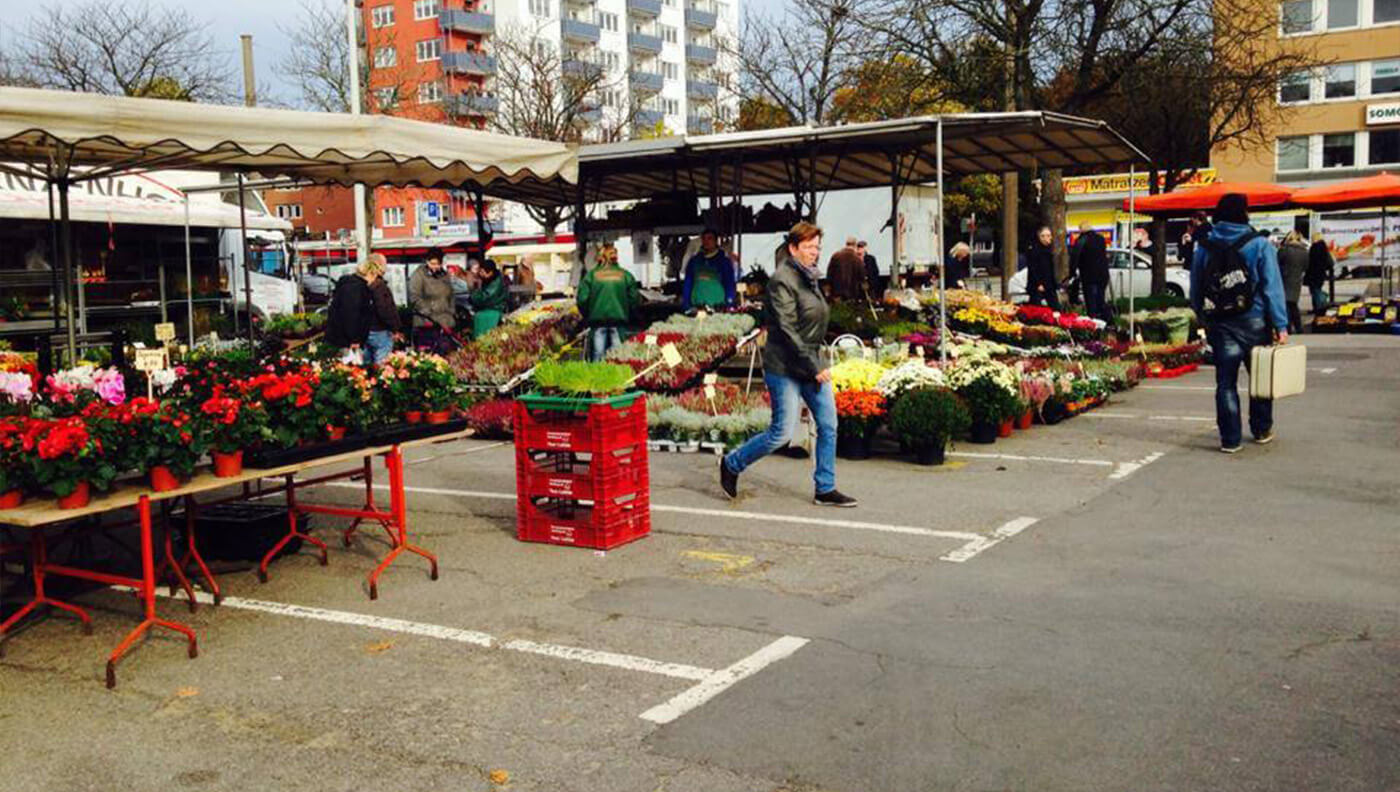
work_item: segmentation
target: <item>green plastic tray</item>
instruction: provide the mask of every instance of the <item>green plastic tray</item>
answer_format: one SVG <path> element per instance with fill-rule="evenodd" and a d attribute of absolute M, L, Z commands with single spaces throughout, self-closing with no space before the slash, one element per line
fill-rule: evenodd
<path fill-rule="evenodd" d="M 568 412 L 578 412 L 585 411 L 593 405 L 602 404 L 617 408 L 628 407 L 645 394 L 639 391 L 633 391 L 609 397 L 554 396 L 531 393 L 521 395 L 516 398 L 528 408 Z"/>

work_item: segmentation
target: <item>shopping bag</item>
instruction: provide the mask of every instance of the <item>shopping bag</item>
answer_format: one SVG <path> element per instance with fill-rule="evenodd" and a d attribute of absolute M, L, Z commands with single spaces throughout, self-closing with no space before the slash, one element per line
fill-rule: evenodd
<path fill-rule="evenodd" d="M 1251 351 L 1250 380 L 1250 397 L 1257 399 L 1278 399 L 1304 393 L 1306 381 L 1307 347 L 1300 345 L 1286 345 L 1256 346 Z"/>

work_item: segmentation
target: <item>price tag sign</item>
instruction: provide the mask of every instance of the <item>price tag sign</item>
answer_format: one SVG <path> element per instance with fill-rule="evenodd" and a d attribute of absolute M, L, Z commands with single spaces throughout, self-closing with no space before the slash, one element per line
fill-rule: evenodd
<path fill-rule="evenodd" d="M 1198 337 L 1202 340 L 1206 340 L 1206 331 L 1202 328 L 1198 328 L 1197 333 Z"/>
<path fill-rule="evenodd" d="M 644 344 L 651 346 L 656 346 L 658 342 L 657 336 L 654 334 L 647 334 L 644 339 Z"/>
<path fill-rule="evenodd" d="M 175 340 L 176 336 L 176 328 L 174 323 L 159 323 L 154 326 L 155 338 L 158 342 L 164 343 Z"/>
<path fill-rule="evenodd" d="M 1139 345 L 1143 343 L 1143 337 L 1141 333 L 1137 333 L 1135 337 L 1135 342 Z"/>
<path fill-rule="evenodd" d="M 674 343 L 669 343 L 661 347 L 662 359 L 667 367 L 673 368 L 682 362 L 682 357 Z"/>
<path fill-rule="evenodd" d="M 704 385 L 704 393 L 707 398 L 712 401 L 715 397 L 716 393 L 715 386 L 711 384 Z"/>
<path fill-rule="evenodd" d="M 705 310 L 701 309 L 697 311 L 696 317 L 698 323 L 703 323 L 709 314 Z"/>
<path fill-rule="evenodd" d="M 137 349 L 135 355 L 135 366 L 136 370 L 148 373 L 166 369 L 166 349 Z"/>
<path fill-rule="evenodd" d="M 924 358 L 924 351 L 922 346 L 917 345 L 913 347 L 913 354 L 915 357 Z"/>
<path fill-rule="evenodd" d="M 704 375 L 703 382 L 706 386 L 712 386 L 716 384 L 718 377 L 717 373 L 709 373 Z"/>

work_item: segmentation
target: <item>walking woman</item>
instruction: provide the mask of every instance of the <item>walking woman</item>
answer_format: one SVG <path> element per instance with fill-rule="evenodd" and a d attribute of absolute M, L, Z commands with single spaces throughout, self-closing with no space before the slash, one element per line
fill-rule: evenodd
<path fill-rule="evenodd" d="M 1314 233 L 1313 242 L 1309 250 L 1309 261 L 1303 282 L 1309 289 L 1311 298 L 1312 312 L 1315 317 L 1322 315 L 1329 305 L 1327 285 L 1331 278 L 1335 262 L 1327 243 L 1321 233 Z"/>
<path fill-rule="evenodd" d="M 813 224 L 800 222 L 786 235 L 786 256 L 767 284 L 763 316 L 768 335 L 763 351 L 764 378 L 770 397 L 772 416 L 769 428 L 720 460 L 720 485 L 727 497 L 736 498 L 739 475 L 754 463 L 788 443 L 798 423 L 802 402 L 809 408 L 818 427 L 814 500 L 819 505 L 854 507 L 858 501 L 841 493 L 835 487 L 835 461 L 837 418 L 831 376 L 819 354 L 826 333 L 830 309 L 818 285 L 822 230 Z"/>
<path fill-rule="evenodd" d="M 1029 303 L 1033 305 L 1045 305 L 1054 310 L 1060 310 L 1057 292 L 1058 288 L 1055 276 L 1052 245 L 1053 233 L 1049 227 L 1043 225 L 1038 232 L 1036 241 L 1031 244 L 1026 256 L 1027 268 L 1027 290 Z"/>
<path fill-rule="evenodd" d="M 1309 264 L 1310 257 L 1308 244 L 1300 233 L 1295 230 L 1288 233 L 1278 252 L 1278 257 L 1283 280 L 1289 327 L 1289 332 L 1301 334 L 1303 330 L 1299 304 L 1304 277 Z"/>

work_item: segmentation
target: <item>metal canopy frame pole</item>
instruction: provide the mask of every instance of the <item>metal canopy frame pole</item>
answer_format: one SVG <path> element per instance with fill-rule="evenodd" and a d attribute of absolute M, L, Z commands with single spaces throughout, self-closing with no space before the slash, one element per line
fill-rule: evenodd
<path fill-rule="evenodd" d="M 891 205 L 889 223 L 892 235 L 891 278 L 893 283 L 898 287 L 903 287 L 899 227 L 900 173 L 901 157 L 897 155 L 890 155 L 891 165 Z"/>
<path fill-rule="evenodd" d="M 247 314 L 247 337 L 250 343 L 254 342 L 253 311 L 250 262 L 249 258 L 250 250 L 247 225 L 245 193 L 244 185 L 245 177 L 241 173 L 237 175 L 238 185 L 238 201 L 240 220 L 242 260 L 242 267 L 244 283 L 245 310 Z M 238 311 L 235 304 L 235 318 Z"/>
<path fill-rule="evenodd" d="M 191 349 L 195 346 L 195 326 L 193 290 L 190 203 L 190 197 L 187 191 L 184 195 L 184 231 L 185 253 L 186 295 L 187 319 L 187 335 Z"/>
<path fill-rule="evenodd" d="M 1136 190 L 1135 185 L 1136 163 L 1131 163 L 1130 167 L 1129 190 L 1129 211 L 1127 240 L 1128 260 L 1126 291 L 1128 292 L 1129 310 L 1129 344 L 1136 343 L 1136 337 L 1134 312 L 1135 308 L 1135 292 L 1134 283 L 1136 266 L 1135 245 L 1135 222 Z"/>
<path fill-rule="evenodd" d="M 946 255 L 943 235 L 945 222 L 944 211 L 943 123 L 941 115 L 937 120 L 936 136 L 937 206 L 937 224 L 935 228 L 935 254 L 938 265 L 940 321 L 939 326 L 939 350 L 940 364 L 947 365 L 947 314 L 946 291 Z"/>
<path fill-rule="evenodd" d="M 577 266 L 571 267 L 570 286 L 576 288 L 586 272 L 587 234 L 587 218 L 585 194 L 586 189 L 584 180 L 580 178 L 577 187 L 575 207 L 575 234 Z M 573 276 L 574 272 L 578 273 L 578 281 L 574 280 Z"/>
<path fill-rule="evenodd" d="M 69 366 L 77 365 L 77 334 L 71 284 L 73 283 L 74 254 L 69 199 L 69 183 L 66 174 L 58 180 L 59 212 L 61 228 L 62 264 L 64 272 L 64 301 L 66 308 L 67 332 L 67 342 L 69 353 Z"/>
<path fill-rule="evenodd" d="M 52 314 L 55 334 L 61 327 L 60 308 L 67 300 L 59 301 L 60 285 L 59 263 L 57 260 L 59 248 L 58 239 L 58 229 L 55 208 L 54 186 L 51 179 L 46 179 L 46 188 L 48 201 L 50 232 L 50 243 L 47 257 L 50 265 L 51 295 L 53 302 Z"/>

